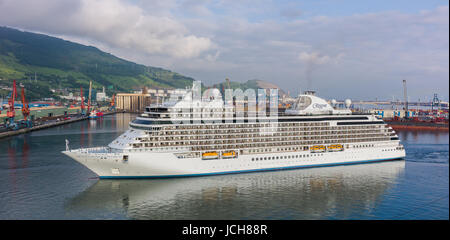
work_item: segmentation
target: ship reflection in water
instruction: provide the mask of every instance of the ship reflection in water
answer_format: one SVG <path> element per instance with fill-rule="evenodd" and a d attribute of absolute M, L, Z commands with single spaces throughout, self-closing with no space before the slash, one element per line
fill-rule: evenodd
<path fill-rule="evenodd" d="M 405 160 L 367 164 L 281 171 L 204 177 L 148 180 L 100 180 L 74 198 L 67 201 L 65 205 L 66 214 L 80 214 L 86 216 L 86 212 L 93 211 L 122 211 L 127 218 L 136 219 L 331 219 L 358 219 L 373 218 L 371 213 L 382 200 L 387 191 L 396 183 L 397 178 L 405 172 Z"/>

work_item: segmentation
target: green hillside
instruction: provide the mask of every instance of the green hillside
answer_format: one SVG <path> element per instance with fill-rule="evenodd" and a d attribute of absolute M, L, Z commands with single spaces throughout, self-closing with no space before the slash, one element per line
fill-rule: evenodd
<path fill-rule="evenodd" d="M 127 92 L 146 86 L 150 87 L 181 88 L 192 85 L 193 79 L 165 69 L 146 66 L 130 62 L 101 51 L 95 47 L 82 45 L 61 39 L 41 34 L 21 31 L 6 27 L 0 27 L 0 85 L 11 86 L 12 80 L 15 79 L 26 87 L 29 99 L 38 99 L 44 97 L 55 97 L 49 88 L 61 88 L 78 89 L 82 87 L 87 90 L 89 81 L 93 81 L 93 89 L 99 89 L 104 85 L 109 94 L 113 92 Z M 5 96 L 6 90 L 0 90 L 0 96 Z M 34 81 L 35 73 L 38 81 Z"/>

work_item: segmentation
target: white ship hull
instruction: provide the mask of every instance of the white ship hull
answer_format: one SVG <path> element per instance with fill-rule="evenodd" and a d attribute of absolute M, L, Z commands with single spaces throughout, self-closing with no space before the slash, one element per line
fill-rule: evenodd
<path fill-rule="evenodd" d="M 392 146 L 378 147 L 367 149 L 349 149 L 339 152 L 334 152 L 312 153 L 306 151 L 277 153 L 271 153 L 248 155 L 239 155 L 237 158 L 204 160 L 200 158 L 189 158 L 179 159 L 173 153 L 165 152 L 143 152 L 113 153 L 103 152 L 97 149 L 82 149 L 62 152 L 91 170 L 101 178 L 156 178 L 200 176 L 220 174 L 241 173 L 259 171 L 268 171 L 301 168 L 365 163 L 401 159 L 405 157 L 405 150 Z M 261 157 L 280 158 L 273 160 L 254 160 Z M 127 161 L 122 157 L 127 155 Z M 300 155 L 303 157 L 295 157 Z"/>
<path fill-rule="evenodd" d="M 101 178 L 145 178 L 184 177 L 287 169 L 352 164 L 400 159 L 405 157 L 405 151 L 393 129 L 388 126 L 374 115 L 354 114 L 348 109 L 335 109 L 323 99 L 310 94 L 299 96 L 294 104 L 283 113 L 266 115 L 262 112 L 239 107 L 222 100 L 220 96 L 210 96 L 200 100 L 195 98 L 194 87 L 192 91 L 176 101 L 171 101 L 158 105 L 152 105 L 146 108 L 145 112 L 130 123 L 130 129 L 114 140 L 107 147 L 80 149 L 63 152 L 94 172 Z"/>

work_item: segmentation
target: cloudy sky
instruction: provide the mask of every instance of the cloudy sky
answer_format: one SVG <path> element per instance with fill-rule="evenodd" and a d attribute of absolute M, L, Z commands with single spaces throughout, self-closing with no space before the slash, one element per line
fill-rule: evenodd
<path fill-rule="evenodd" d="M 402 98 L 402 80 L 407 79 L 409 100 L 424 100 L 432 98 L 433 93 L 438 93 L 441 98 L 448 100 L 449 82 L 449 0 L 414 1 L 410 0 L 345 1 L 335 0 L 294 1 L 288 0 L 167 0 L 161 1 L 145 0 L 0 0 L 0 25 L 48 34 L 84 44 L 92 45 L 122 58 L 146 65 L 161 67 L 189 76 L 208 84 L 213 84 L 222 81 L 227 77 L 234 81 L 242 82 L 251 79 L 259 79 L 274 83 L 294 95 L 309 88 L 317 90 L 319 95 L 330 98 L 375 99 Z"/>

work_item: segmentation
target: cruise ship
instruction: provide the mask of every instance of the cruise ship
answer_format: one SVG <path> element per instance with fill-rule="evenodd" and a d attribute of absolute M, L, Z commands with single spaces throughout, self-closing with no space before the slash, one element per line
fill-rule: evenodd
<path fill-rule="evenodd" d="M 352 113 L 349 108 L 351 101 L 346 99 L 346 106 L 338 108 L 333 100 L 329 102 L 319 97 L 312 90 L 298 96 L 293 104 L 286 110 L 261 114 L 263 108 L 253 107 L 223 100 L 220 94 L 214 93 L 196 100 L 192 89 L 191 91 L 172 100 L 146 107 L 144 112 L 128 124 L 130 128 L 107 146 L 90 148 L 70 149 L 68 145 L 63 153 L 74 159 L 94 172 L 101 178 L 152 178 L 185 177 L 264 171 L 285 170 L 290 169 L 366 163 L 401 159 L 405 158 L 405 150 L 394 130 L 375 115 Z"/>

